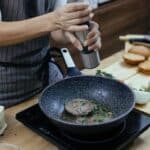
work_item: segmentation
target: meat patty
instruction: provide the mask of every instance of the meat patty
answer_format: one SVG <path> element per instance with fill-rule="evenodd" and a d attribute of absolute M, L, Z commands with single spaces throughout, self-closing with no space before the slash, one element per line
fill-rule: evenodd
<path fill-rule="evenodd" d="M 70 101 L 65 104 L 65 110 L 69 113 L 75 116 L 83 116 L 87 115 L 93 111 L 95 107 L 95 105 L 92 101 L 83 99 L 75 99 L 71 101 Z"/>

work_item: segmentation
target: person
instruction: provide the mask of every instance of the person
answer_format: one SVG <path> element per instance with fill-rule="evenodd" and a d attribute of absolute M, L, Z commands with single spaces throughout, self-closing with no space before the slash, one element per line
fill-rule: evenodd
<path fill-rule="evenodd" d="M 91 8 L 92 7 L 94 9 L 96 9 L 98 7 L 98 3 L 102 0 L 68 0 L 66 1 L 70 3 L 75 2 L 84 2 L 89 4 Z"/>
<path fill-rule="evenodd" d="M 0 105 L 3 105 L 7 107 L 14 105 L 28 99 L 33 96 L 39 93 L 46 86 L 45 81 L 45 73 L 49 78 L 49 85 L 62 79 L 63 77 L 57 66 L 52 63 L 49 67 L 51 67 L 47 73 L 44 61 L 48 53 L 49 41 L 49 36 L 54 40 L 59 43 L 71 43 L 78 49 L 82 49 L 82 46 L 80 42 L 73 33 L 79 31 L 83 31 L 88 30 L 88 26 L 82 23 L 92 20 L 93 14 L 91 9 L 88 4 L 82 3 L 77 3 L 63 4 L 63 6 L 58 5 L 61 0 L 0 0 L 0 8 L 2 17 L 2 21 L 0 23 Z M 88 35 L 85 43 L 89 48 L 89 50 L 100 49 L 100 36 L 97 23 L 91 21 L 92 26 L 91 30 Z"/>

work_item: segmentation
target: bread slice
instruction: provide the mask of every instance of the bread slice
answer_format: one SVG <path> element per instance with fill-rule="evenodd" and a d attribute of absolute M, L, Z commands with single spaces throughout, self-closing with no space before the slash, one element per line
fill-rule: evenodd
<path fill-rule="evenodd" d="M 140 63 L 138 67 L 139 67 L 139 71 L 145 74 L 149 74 L 150 76 L 150 61 L 146 61 L 142 63 Z"/>
<path fill-rule="evenodd" d="M 132 65 L 136 65 L 144 61 L 145 61 L 145 57 L 137 54 L 129 53 L 125 53 L 123 57 L 126 63 Z"/>
<path fill-rule="evenodd" d="M 140 55 L 145 56 L 147 59 L 150 55 L 150 49 L 146 48 L 148 47 L 142 46 L 133 46 L 128 52 Z"/>

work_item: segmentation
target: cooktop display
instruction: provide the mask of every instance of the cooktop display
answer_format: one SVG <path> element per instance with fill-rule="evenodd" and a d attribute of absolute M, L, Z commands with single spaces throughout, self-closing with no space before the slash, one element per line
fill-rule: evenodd
<path fill-rule="evenodd" d="M 143 132 L 150 127 L 150 116 L 147 115 L 139 111 L 135 110 L 132 111 L 124 123 L 118 127 L 118 130 L 114 132 L 111 133 L 114 133 L 106 137 L 95 137 L 97 138 L 92 137 L 84 139 L 82 139 L 70 136 L 63 132 L 52 124 L 48 118 L 43 114 L 38 105 L 35 105 L 21 112 L 16 115 L 17 120 L 21 121 L 24 125 L 28 127 L 35 132 L 47 140 L 51 142 L 57 146 L 59 148 L 65 150 L 81 150 L 86 149 L 86 150 L 90 149 L 99 150 L 99 149 L 106 150 L 121 150 L 128 146 L 128 144 L 132 142 L 135 139 Z"/>

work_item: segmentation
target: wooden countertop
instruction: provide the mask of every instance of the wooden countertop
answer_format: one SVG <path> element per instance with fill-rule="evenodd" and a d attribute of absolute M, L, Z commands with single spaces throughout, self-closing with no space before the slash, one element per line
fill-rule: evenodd
<path fill-rule="evenodd" d="M 38 102 L 38 97 L 35 97 L 30 100 L 18 105 L 13 107 L 6 110 L 6 119 L 8 126 L 8 127 L 3 136 L 0 136 L 0 142 L 15 144 L 19 146 L 21 150 L 57 150 L 58 148 L 54 145 L 44 139 L 23 125 L 15 119 L 15 115 L 16 113 L 25 109 L 29 107 Z M 133 144 L 129 146 L 128 150 L 149 150 L 150 146 L 150 129 L 146 130 L 141 136 L 137 138 Z M 121 57 L 122 52 L 118 52 L 112 56 L 108 58 L 107 58 L 101 62 L 101 68 L 107 67 L 108 66 L 113 63 L 118 59 Z"/>

